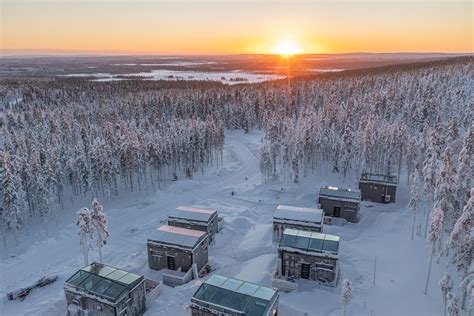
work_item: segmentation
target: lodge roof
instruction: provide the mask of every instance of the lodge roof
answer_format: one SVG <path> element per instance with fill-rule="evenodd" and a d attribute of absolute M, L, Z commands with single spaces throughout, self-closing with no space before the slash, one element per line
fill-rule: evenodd
<path fill-rule="evenodd" d="M 189 248 L 193 248 L 201 242 L 206 236 L 206 232 L 189 229 L 178 227 L 163 225 L 153 232 L 151 236 L 148 239 L 148 241 L 181 247 Z"/>
<path fill-rule="evenodd" d="M 144 279 L 144 277 L 133 273 L 99 263 L 95 262 L 78 271 L 64 283 L 86 293 L 99 296 L 113 303 L 119 302 L 123 296 L 125 296 L 137 285 Z"/>
<path fill-rule="evenodd" d="M 356 189 L 349 189 L 341 188 L 333 186 L 322 186 L 319 193 L 319 196 L 322 197 L 333 199 L 345 199 L 352 200 L 356 202 L 360 202 L 361 197 L 361 193 L 360 190 Z"/>
<path fill-rule="evenodd" d="M 323 210 L 315 208 L 297 207 L 285 205 L 278 205 L 273 217 L 274 219 L 278 219 L 285 220 L 306 222 L 317 223 L 321 224 L 323 220 L 324 214 Z"/>
<path fill-rule="evenodd" d="M 397 185 L 398 181 L 397 176 L 393 175 L 385 174 L 362 173 L 361 177 L 360 178 L 360 182 L 372 182 L 385 184 L 392 185 Z"/>
<path fill-rule="evenodd" d="M 338 254 L 339 248 L 340 237 L 338 236 L 327 234 L 286 228 L 284 231 L 279 245 L 281 247 L 289 247 L 298 249 L 310 252 L 323 253 Z"/>
<path fill-rule="evenodd" d="M 267 310 L 272 306 L 278 295 L 276 290 L 256 284 L 215 274 L 213 274 L 202 284 L 193 296 L 191 300 L 193 303 L 207 307 L 216 308 L 222 311 L 228 311 L 236 312 L 243 315 L 250 316 L 257 316 L 264 315 Z"/>
<path fill-rule="evenodd" d="M 170 219 L 182 219 L 203 222 L 208 223 L 217 215 L 217 210 L 213 209 L 195 208 L 196 207 L 178 206 L 169 216 Z"/>

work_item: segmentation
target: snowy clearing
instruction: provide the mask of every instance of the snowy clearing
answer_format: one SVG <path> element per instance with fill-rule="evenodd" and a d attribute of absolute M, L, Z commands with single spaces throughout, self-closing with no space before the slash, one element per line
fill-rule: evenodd
<path fill-rule="evenodd" d="M 129 195 L 112 202 L 102 201 L 108 216 L 111 236 L 103 250 L 105 263 L 159 280 L 161 274 L 147 267 L 146 238 L 167 216 L 177 205 L 191 205 L 217 208 L 225 221 L 224 229 L 216 236 L 216 241 L 209 249 L 209 261 L 218 273 L 270 286 L 272 274 L 276 266 L 276 246 L 271 243 L 271 221 L 276 204 L 315 207 L 316 193 L 320 185 L 328 183 L 356 187 L 357 175 L 350 175 L 345 183 L 336 175 L 310 175 L 298 184 L 281 183 L 277 180 L 264 185 L 258 167 L 257 154 L 264 133 L 257 131 L 245 135 L 242 131 L 227 132 L 224 151 L 224 164 L 190 180 L 180 180 L 152 195 L 146 196 Z M 426 242 L 419 237 L 414 241 L 410 240 L 411 219 L 407 204 L 409 194 L 405 179 L 400 180 L 399 197 L 396 204 L 386 205 L 363 202 L 360 213 L 361 219 L 357 224 L 348 223 L 324 227 L 324 232 L 341 236 L 341 266 L 338 287 L 332 288 L 301 281 L 299 292 L 280 295 L 280 315 L 341 315 L 340 303 L 341 281 L 347 277 L 354 283 L 354 298 L 349 307 L 347 315 L 437 315 L 442 311 L 441 294 L 436 281 L 431 282 L 428 295 L 422 295 L 429 249 Z M 2 271 L 0 286 L 1 302 L 0 308 L 5 315 L 64 315 L 66 305 L 63 290 L 63 282 L 84 264 L 73 219 L 81 204 L 64 211 L 58 228 L 50 238 L 32 231 L 28 240 L 23 240 L 19 249 L 1 249 L 0 271 Z M 145 315 L 188 315 L 187 305 L 199 282 L 195 280 L 183 286 L 175 288 L 164 286 L 161 294 Z M 58 281 L 46 287 L 34 290 L 23 302 L 6 300 L 5 293 L 30 284 L 43 275 L 59 275 Z M 445 271 L 445 263 L 433 264 L 432 279 L 438 280 Z M 373 269 L 375 256 L 377 260 L 376 280 L 373 286 Z M 90 253 L 91 260 L 98 260 L 97 250 Z M 231 191 L 237 192 L 233 197 Z"/>

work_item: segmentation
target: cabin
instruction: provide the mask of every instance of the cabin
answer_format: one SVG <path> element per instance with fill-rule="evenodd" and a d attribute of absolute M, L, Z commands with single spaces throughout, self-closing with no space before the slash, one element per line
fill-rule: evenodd
<path fill-rule="evenodd" d="M 194 207 L 180 206 L 168 217 L 168 225 L 171 226 L 179 227 L 196 230 L 203 231 L 207 233 L 209 238 L 209 242 L 213 241 L 215 235 L 218 231 L 218 214 L 217 210 L 213 209 L 196 208 Z"/>
<path fill-rule="evenodd" d="M 363 173 L 360 178 L 359 183 L 359 188 L 361 192 L 361 196 L 363 201 L 369 201 L 381 203 L 395 203 L 396 197 L 396 192 L 398 183 L 398 179 L 396 175 L 381 174 Z"/>
<path fill-rule="evenodd" d="M 350 222 L 358 223 L 358 214 L 360 206 L 361 194 L 359 190 L 339 188 L 332 186 L 322 186 L 320 189 L 318 201 L 326 216 L 329 216 L 337 218 L 343 218 Z"/>
<path fill-rule="evenodd" d="M 278 205 L 273 217 L 273 242 L 279 242 L 283 233 L 286 228 L 290 228 L 317 232 L 321 232 L 323 227 L 324 211 L 320 209 L 315 208 L 297 207 L 285 205 Z"/>
<path fill-rule="evenodd" d="M 277 265 L 277 270 L 276 277 L 283 279 L 305 279 L 312 280 L 325 285 L 336 286 L 337 282 L 339 267 L 339 248 L 340 238 L 334 235 L 291 229 L 286 229 L 284 232 L 278 248 Z"/>
<path fill-rule="evenodd" d="M 64 288 L 67 305 L 67 315 L 72 316 L 95 315 L 115 316 L 122 315 L 143 315 L 150 301 L 150 297 L 158 293 L 159 282 L 146 279 L 142 276 L 99 263 L 95 262 L 78 271 L 65 281 Z"/>
<path fill-rule="evenodd" d="M 204 316 L 227 315 L 238 316 L 242 315 L 255 316 L 273 316 L 278 314 L 278 307 L 279 295 L 276 290 L 256 284 L 215 274 L 213 274 L 202 283 L 191 299 L 190 307 L 192 316 Z"/>
<path fill-rule="evenodd" d="M 208 238 L 206 232 L 178 227 L 163 225 L 153 232 L 147 241 L 148 255 L 148 264 L 151 269 L 159 270 L 166 269 L 178 271 L 189 271 L 195 263 L 199 272 L 208 262 Z"/>

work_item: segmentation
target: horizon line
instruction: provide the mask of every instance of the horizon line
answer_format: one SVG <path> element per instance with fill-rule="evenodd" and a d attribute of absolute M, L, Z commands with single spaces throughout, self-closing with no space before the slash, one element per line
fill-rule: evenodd
<path fill-rule="evenodd" d="M 122 50 L 87 50 L 53 49 L 0 49 L 0 57 L 31 56 L 31 57 L 40 56 L 83 56 L 87 57 L 98 56 L 163 56 L 181 56 L 185 57 L 190 56 L 228 56 L 251 55 L 263 55 L 274 56 L 280 54 L 264 53 L 190 53 L 154 52 L 146 52 Z M 435 54 L 442 55 L 473 55 L 474 51 L 463 51 L 459 52 L 443 51 L 353 51 L 349 52 L 327 53 L 310 52 L 306 53 L 294 54 L 294 56 L 317 55 L 338 55 L 371 54 L 380 54 L 393 55 L 402 54 L 431 55 Z"/>

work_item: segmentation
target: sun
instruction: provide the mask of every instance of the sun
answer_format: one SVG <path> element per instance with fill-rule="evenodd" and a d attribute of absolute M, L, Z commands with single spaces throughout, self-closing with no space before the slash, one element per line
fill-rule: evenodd
<path fill-rule="evenodd" d="M 299 44 L 292 40 L 286 39 L 287 40 L 282 40 L 276 43 L 271 50 L 272 54 L 278 54 L 287 57 L 297 54 L 301 53 L 303 51 L 302 50 Z"/>

